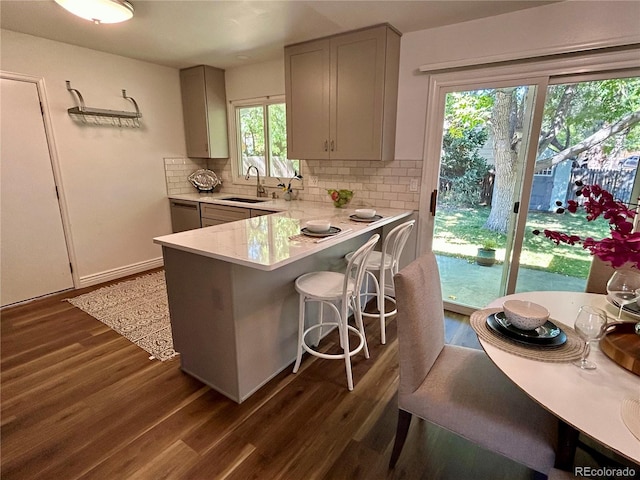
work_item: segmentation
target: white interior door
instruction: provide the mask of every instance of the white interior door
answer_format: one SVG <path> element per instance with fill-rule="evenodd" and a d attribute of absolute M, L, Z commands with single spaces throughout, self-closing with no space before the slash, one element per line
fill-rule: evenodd
<path fill-rule="evenodd" d="M 3 306 L 74 287 L 53 172 L 36 83 L 2 78 L 1 82 L 0 163 L 0 302 Z"/>

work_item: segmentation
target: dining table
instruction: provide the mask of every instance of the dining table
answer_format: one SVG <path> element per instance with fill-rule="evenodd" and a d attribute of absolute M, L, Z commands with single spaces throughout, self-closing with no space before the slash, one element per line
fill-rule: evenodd
<path fill-rule="evenodd" d="M 579 308 L 584 305 L 592 305 L 605 311 L 610 321 L 617 321 L 618 308 L 611 304 L 606 295 L 563 291 L 536 291 L 512 294 L 494 300 L 483 309 L 472 313 L 472 325 L 476 331 L 481 345 L 492 362 L 513 382 L 536 402 L 558 418 L 565 437 L 573 437 L 573 445 L 569 445 L 570 457 L 568 462 L 572 462 L 579 433 L 584 434 L 619 455 L 640 465 L 640 438 L 637 430 L 640 423 L 640 407 L 629 412 L 628 405 L 640 406 L 640 376 L 622 367 L 602 352 L 597 342 L 592 342 L 588 358 L 596 363 L 597 368 L 593 370 L 583 370 L 561 356 L 555 347 L 549 349 L 539 348 L 535 355 L 528 355 L 527 346 L 516 341 L 512 350 L 495 341 L 481 329 L 487 328 L 486 321 L 487 316 L 500 311 L 505 300 L 516 299 L 534 302 L 545 307 L 550 313 L 549 319 L 571 338 L 575 346 L 584 347 L 572 328 Z M 621 320 L 638 323 L 638 318 L 623 312 Z M 567 457 L 556 465 L 567 470 Z M 635 435 L 630 428 L 634 427 Z"/>

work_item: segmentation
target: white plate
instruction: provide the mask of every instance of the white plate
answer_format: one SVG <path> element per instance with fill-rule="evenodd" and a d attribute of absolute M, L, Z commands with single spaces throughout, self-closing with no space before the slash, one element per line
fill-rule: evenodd
<path fill-rule="evenodd" d="M 636 310 L 640 307 L 636 307 L 636 308 L 637 309 L 631 310 L 628 306 L 624 305 L 622 310 L 626 314 L 635 319 L 640 319 L 640 311 Z M 615 307 L 616 311 L 616 316 L 619 309 L 619 304 L 608 295 L 607 294 L 606 299 L 608 303 Z M 624 321 L 624 319 L 620 320 Z"/>

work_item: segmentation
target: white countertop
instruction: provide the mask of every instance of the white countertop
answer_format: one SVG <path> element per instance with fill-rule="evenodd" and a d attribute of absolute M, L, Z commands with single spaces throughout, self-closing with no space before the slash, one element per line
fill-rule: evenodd
<path fill-rule="evenodd" d="M 355 208 L 338 209 L 324 203 L 301 201 L 268 200 L 257 204 L 251 204 L 221 201 L 220 197 L 235 196 L 231 194 L 217 194 L 206 196 L 199 194 L 170 195 L 170 198 L 228 205 L 254 209 L 271 210 L 279 212 L 224 224 L 192 230 L 154 238 L 154 243 L 167 247 L 222 260 L 262 270 L 271 271 L 330 247 L 338 243 L 355 237 L 411 215 L 414 211 L 383 208 L 375 210 L 384 218 L 373 223 L 355 222 L 348 217 L 354 213 Z M 300 229 L 305 226 L 306 221 L 314 219 L 329 219 L 332 226 L 340 228 L 343 232 L 327 240 L 317 243 L 319 239 L 300 235 Z"/>
<path fill-rule="evenodd" d="M 322 205 L 315 202 L 287 201 L 283 199 L 274 199 L 267 197 L 260 198 L 248 195 L 228 193 L 189 193 L 185 194 L 178 194 L 168 195 L 170 199 L 193 201 L 246 208 L 258 210 L 277 211 L 287 211 L 291 208 L 291 204 L 310 203 L 314 205 Z M 260 202 L 254 203 L 223 200 L 231 197 L 236 197 L 254 199 L 260 200 Z"/>

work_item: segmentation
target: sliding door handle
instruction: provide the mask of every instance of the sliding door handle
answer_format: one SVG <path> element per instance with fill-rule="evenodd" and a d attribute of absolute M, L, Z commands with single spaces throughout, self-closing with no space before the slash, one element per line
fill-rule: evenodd
<path fill-rule="evenodd" d="M 429 212 L 433 215 L 431 216 L 436 216 L 437 196 L 437 189 L 436 189 L 431 192 Z"/>

